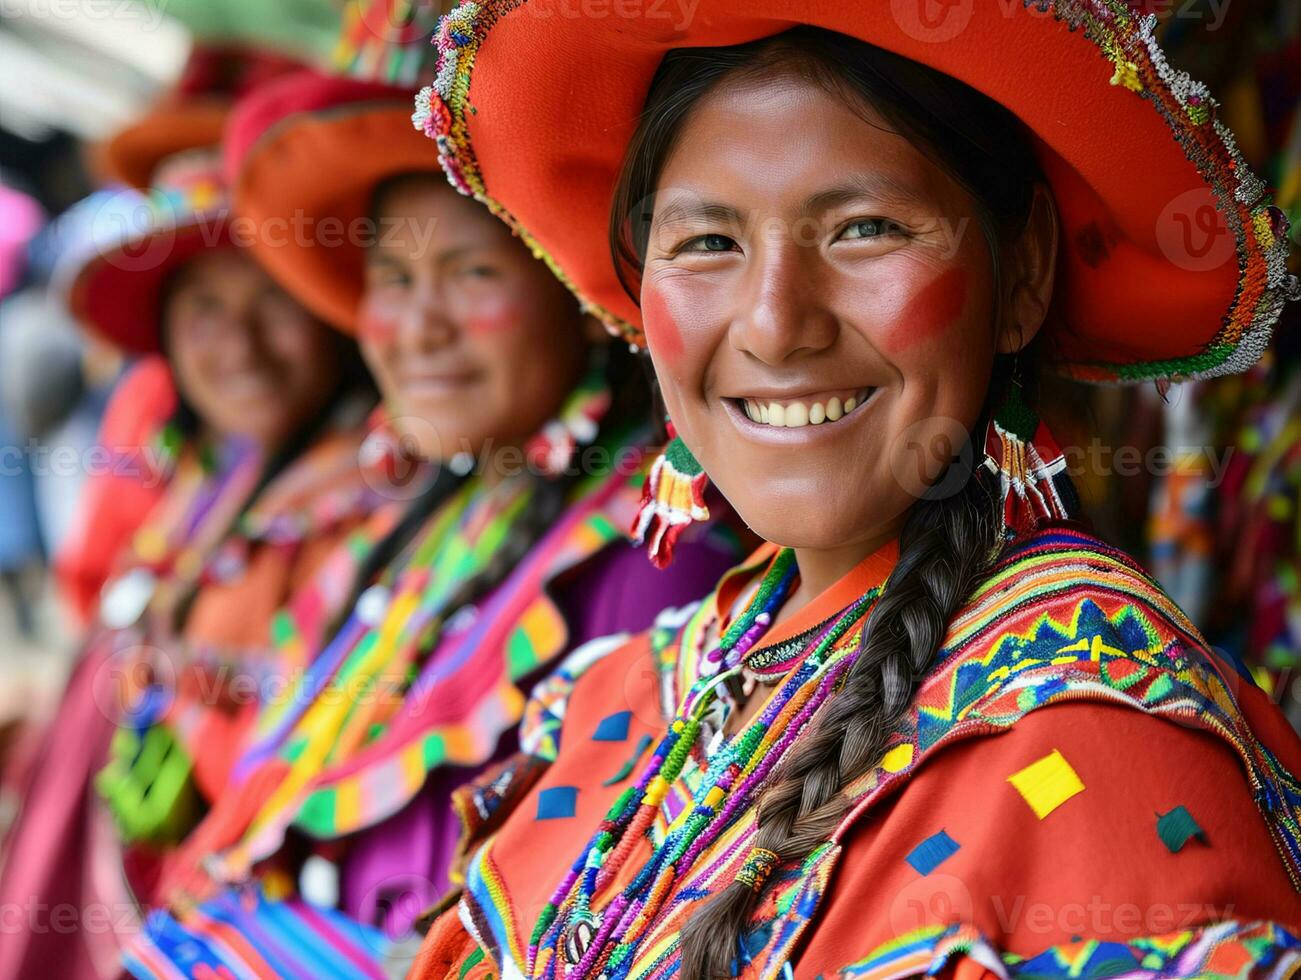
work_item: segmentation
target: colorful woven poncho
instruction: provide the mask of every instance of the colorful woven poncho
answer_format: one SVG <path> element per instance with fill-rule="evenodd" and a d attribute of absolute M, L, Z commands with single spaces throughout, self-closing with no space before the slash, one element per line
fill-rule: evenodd
<path fill-rule="evenodd" d="M 1079 531 L 1060 525 L 1045 528 L 1011 549 L 955 618 L 938 659 L 878 766 L 848 787 L 849 809 L 836 833 L 800 865 L 778 868 L 738 956 L 742 976 L 881 977 L 928 975 L 975 977 L 1137 976 L 1286 975 L 1301 962 L 1296 934 L 1301 925 L 1300 749 L 1282 717 L 1249 680 L 1215 656 L 1169 599 L 1127 557 Z M 615 799 L 635 782 L 711 646 L 707 626 L 744 607 L 773 550 L 722 582 L 717 595 L 583 669 L 536 717 L 548 737 L 523 740 L 542 749 L 479 786 L 467 811 L 489 814 L 487 842 L 474 854 L 461 903 L 433 924 L 413 977 L 579 976 L 539 915 Z M 754 801 L 729 813 L 704 849 L 688 849 L 639 915 L 607 934 L 606 911 L 702 802 L 697 796 L 719 747 L 701 740 L 619 873 L 597 887 L 591 905 L 598 962 L 609 977 L 657 978 L 677 975 L 679 930 L 701 900 L 733 880 L 745 860 L 755 821 Z M 890 557 L 882 550 L 763 639 L 779 648 L 825 623 L 886 578 Z M 822 664 L 828 671 L 855 646 L 853 631 Z"/>

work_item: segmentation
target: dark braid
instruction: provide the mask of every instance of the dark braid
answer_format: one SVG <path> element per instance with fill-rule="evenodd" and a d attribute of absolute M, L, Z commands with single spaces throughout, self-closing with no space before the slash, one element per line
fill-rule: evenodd
<path fill-rule="evenodd" d="M 878 764 L 889 736 L 900 722 L 932 664 L 952 618 L 980 580 L 998 544 L 993 492 L 987 471 L 978 467 L 961 491 L 945 498 L 919 500 L 912 508 L 901 531 L 899 561 L 866 622 L 859 653 L 842 686 L 817 717 L 814 728 L 799 740 L 759 802 L 757 833 L 752 845 L 776 851 L 783 863 L 799 861 L 830 838 L 846 811 L 845 786 Z M 682 933 L 682 976 L 701 979 L 733 975 L 739 942 L 760 896 L 749 888 L 734 882 L 689 917 Z"/>

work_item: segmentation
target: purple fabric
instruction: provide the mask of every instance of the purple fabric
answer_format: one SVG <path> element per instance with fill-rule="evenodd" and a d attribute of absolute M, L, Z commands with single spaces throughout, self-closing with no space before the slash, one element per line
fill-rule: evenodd
<path fill-rule="evenodd" d="M 431 773 L 420 793 L 392 818 L 354 836 L 341 863 L 341 907 L 349 916 L 382 929 L 391 939 L 406 936 L 418 914 L 436 902 L 451 886 L 447 877 L 460 828 L 450 802 L 453 790 L 516 751 L 516 732 L 505 733 L 493 759 L 479 769 L 438 770 Z M 622 632 L 637 633 L 647 629 L 661 610 L 690 603 L 707 595 L 722 575 L 740 560 L 735 541 L 728 533 L 711 526 L 689 528 L 678 543 L 672 568 L 661 572 L 652 565 L 644 551 L 629 544 L 611 545 L 566 575 L 552 586 L 556 601 L 570 628 L 570 650 L 594 638 Z"/>

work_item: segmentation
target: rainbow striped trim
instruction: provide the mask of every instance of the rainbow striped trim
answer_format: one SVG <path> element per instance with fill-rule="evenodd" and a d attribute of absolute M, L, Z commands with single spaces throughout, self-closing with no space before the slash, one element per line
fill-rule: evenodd
<path fill-rule="evenodd" d="M 245 893 L 227 892 L 178 918 L 163 910 L 151 913 L 140 932 L 128 939 L 123 952 L 123 967 L 135 977 L 174 979 L 200 977 L 280 980 L 284 977 L 312 977 L 321 980 L 384 980 L 385 974 L 377 964 L 389 943 L 379 931 L 353 921 L 335 910 L 315 907 L 299 900 L 271 901 L 256 889 Z"/>

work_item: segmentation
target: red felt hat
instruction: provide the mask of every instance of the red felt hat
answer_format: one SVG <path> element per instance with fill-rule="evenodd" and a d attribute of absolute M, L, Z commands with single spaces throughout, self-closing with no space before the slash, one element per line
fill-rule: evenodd
<path fill-rule="evenodd" d="M 415 171 L 439 172 L 434 147 L 410 126 L 412 89 L 303 71 L 271 83 L 239 102 L 225 133 L 226 169 L 233 186 L 234 206 L 243 221 L 252 221 L 254 248 L 261 263 L 308 308 L 343 331 L 352 333 L 364 283 L 364 247 L 378 232 L 369 225 L 370 198 L 376 185 L 388 177 Z"/>
<path fill-rule="evenodd" d="M 160 322 L 164 281 L 169 273 L 199 253 L 213 248 L 234 247 L 227 196 L 218 150 L 212 146 L 179 152 L 153 169 L 153 186 L 145 193 L 124 189 L 106 200 L 91 223 L 86 250 L 65 271 L 69 309 L 82 323 L 120 348 L 133 353 L 151 353 L 161 350 Z"/>
<path fill-rule="evenodd" d="M 618 282 L 606 244 L 611 194 L 655 72 L 666 52 L 674 48 L 740 44 L 807 23 L 851 36 L 946 72 L 1005 105 L 1033 132 L 1038 159 L 1052 187 L 1063 224 L 1053 322 L 1061 372 L 1096 381 L 1217 375 L 1243 370 L 1262 353 L 1285 298 L 1298 294 L 1297 280 L 1286 273 L 1286 220 L 1243 161 L 1206 88 L 1169 67 L 1153 36 L 1155 17 L 1143 17 L 1120 0 L 1054 0 L 1046 13 L 1036 4 L 950 3 L 933 19 L 913 0 L 703 0 L 690 4 L 647 2 L 618 5 L 589 16 L 568 16 L 548 0 L 482 0 L 464 4 L 441 21 L 435 41 L 441 52 L 436 83 L 418 98 L 416 124 L 438 141 L 441 162 L 455 185 L 478 198 L 512 225 L 599 317 L 634 343 L 641 339 L 639 310 Z"/>

